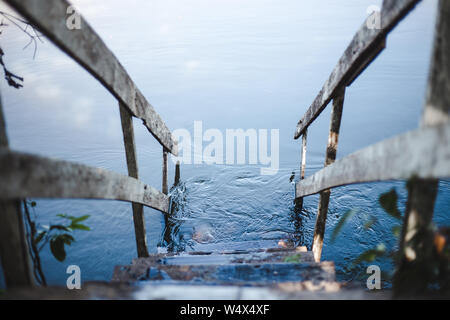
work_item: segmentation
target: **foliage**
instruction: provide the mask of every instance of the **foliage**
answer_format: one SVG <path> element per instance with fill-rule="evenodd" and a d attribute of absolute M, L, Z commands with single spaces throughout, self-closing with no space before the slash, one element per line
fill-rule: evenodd
<path fill-rule="evenodd" d="M 55 259 L 62 263 L 66 258 L 66 246 L 70 246 L 75 240 L 73 234 L 75 230 L 90 231 L 89 227 L 82 223 L 90 217 L 89 215 L 85 215 L 78 217 L 62 214 L 57 214 L 57 217 L 62 218 L 66 223 L 51 224 L 48 226 L 41 226 L 31 219 L 30 211 L 28 205 L 32 208 L 36 207 L 36 201 L 24 201 L 24 207 L 29 229 L 28 233 L 30 252 L 33 260 L 35 277 L 41 284 L 46 285 L 45 277 L 42 271 L 39 254 L 46 245 L 49 244 L 50 250 Z"/>
<path fill-rule="evenodd" d="M 382 257 L 392 258 L 396 256 L 397 252 L 394 250 L 388 251 L 386 243 L 379 243 L 378 245 L 363 252 L 356 258 L 352 261 L 348 267 L 348 269 L 353 270 L 357 267 L 366 262 L 370 263 Z M 398 196 L 394 187 L 391 190 L 380 195 L 378 200 L 380 205 L 387 214 L 395 219 L 400 223 L 402 219 L 402 215 L 398 207 Z M 343 214 L 333 231 L 331 239 L 334 242 L 342 230 L 343 226 L 353 217 L 357 210 L 353 209 Z M 369 215 L 363 225 L 364 230 L 368 230 L 377 222 L 377 218 L 373 215 Z M 394 237 L 398 238 L 400 234 L 401 228 L 401 224 L 396 224 L 391 227 L 391 231 Z"/>
<path fill-rule="evenodd" d="M 66 254 L 65 245 L 70 246 L 75 240 L 71 233 L 76 230 L 81 230 L 88 231 L 91 229 L 89 227 L 80 223 L 89 218 L 89 215 L 84 215 L 80 217 L 69 216 L 64 214 L 57 214 L 57 216 L 62 218 L 68 221 L 68 224 L 53 224 L 49 226 L 44 226 L 43 228 L 37 235 L 33 240 L 36 245 L 39 246 L 39 251 L 48 243 L 50 244 L 50 248 L 53 255 L 58 261 L 62 262 L 66 259 Z"/>
<path fill-rule="evenodd" d="M 300 263 L 301 261 L 301 254 L 300 253 L 290 256 L 285 257 L 284 260 L 285 263 Z"/>
<path fill-rule="evenodd" d="M 357 211 L 358 210 L 352 209 L 344 213 L 344 214 L 338 222 L 334 230 L 333 231 L 331 238 L 331 242 L 335 242 L 336 239 L 338 235 L 341 231 L 346 221 L 352 218 Z"/>
<path fill-rule="evenodd" d="M 438 230 L 432 225 L 433 238 L 434 236 L 433 256 L 432 261 L 427 261 L 433 273 L 430 278 L 435 279 L 441 289 L 447 290 L 450 289 L 450 284 L 448 279 L 450 274 L 450 267 L 448 262 L 450 261 L 450 247 L 449 243 L 450 235 L 450 229 L 443 227 Z M 398 208 L 398 195 L 394 187 L 387 192 L 379 195 L 379 204 L 388 215 L 396 220 L 396 223 L 391 226 L 391 232 L 398 242 L 401 234 L 403 217 L 401 212 Z M 370 263 L 380 258 L 385 258 L 398 263 L 400 254 L 398 249 L 388 250 L 386 243 L 379 243 L 378 245 L 363 252 L 348 265 L 347 269 L 351 271 L 365 263 Z M 343 214 L 333 231 L 331 239 L 334 242 L 342 230 L 344 225 L 353 217 L 356 211 L 352 209 Z M 378 221 L 375 216 L 369 215 L 364 223 L 364 229 L 368 230 Z M 420 241 L 424 235 L 418 233 L 412 241 Z M 391 278 L 392 274 L 383 273 L 384 278 Z"/>
<path fill-rule="evenodd" d="M 382 194 L 379 198 L 379 202 L 382 207 L 385 211 L 387 213 L 393 217 L 397 219 L 401 219 L 401 213 L 397 206 L 397 202 L 398 198 L 395 188 L 392 188 L 389 192 Z"/>

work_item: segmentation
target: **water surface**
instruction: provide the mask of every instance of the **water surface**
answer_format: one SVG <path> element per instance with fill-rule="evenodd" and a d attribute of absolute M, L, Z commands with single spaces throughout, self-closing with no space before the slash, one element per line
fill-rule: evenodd
<path fill-rule="evenodd" d="M 157 211 L 145 208 L 149 250 L 213 250 L 275 246 L 280 239 L 291 239 L 310 248 L 318 200 L 318 195 L 305 198 L 304 212 L 295 212 L 293 204 L 294 184 L 290 182 L 292 171 L 298 179 L 301 142 L 292 138 L 296 124 L 310 105 L 353 36 L 366 17 L 366 8 L 382 1 L 366 0 L 279 1 L 257 0 L 126 1 L 112 0 L 96 1 L 78 0 L 80 10 L 122 63 L 143 93 L 171 129 L 186 128 L 192 132 L 194 120 L 202 120 L 204 129 L 280 129 L 280 169 L 275 176 L 261 176 L 258 165 L 185 165 L 181 167 L 182 185 L 175 193 L 179 208 L 167 228 L 163 215 Z M 9 26 L 2 33 L 0 39 L 8 68 L 25 78 L 25 88 L 16 90 L 0 83 L 11 148 L 19 150 L 127 173 L 117 102 L 97 81 L 48 41 L 39 45 L 35 60 L 31 49 L 22 50 L 28 40 L 18 31 Z M 417 127 L 423 106 L 437 1 L 424 0 L 398 27 L 388 38 L 386 51 L 347 89 L 338 154 L 338 159 L 366 146 Z M 36 214 L 41 225 L 56 221 L 56 213 L 90 214 L 91 232 L 79 232 L 65 262 L 59 264 L 46 249 L 42 254 L 45 273 L 50 283 L 65 284 L 65 268 L 72 263 L 81 266 L 83 280 L 110 280 L 114 265 L 128 263 L 136 256 L 131 204 L 113 201 L 81 200 L 37 200 Z M 352 279 L 354 274 L 345 273 L 345 266 L 362 251 L 383 241 L 393 248 L 396 243 L 389 231 L 394 222 L 384 214 L 377 201 L 379 195 L 393 187 L 399 189 L 402 209 L 406 198 L 403 182 L 384 182 L 342 187 L 332 190 L 323 254 L 324 259 L 335 260 L 341 279 Z M 162 154 L 161 147 L 138 120 L 134 122 L 141 180 L 160 189 Z M 329 123 L 329 108 L 310 128 L 308 137 L 307 176 L 323 167 Z M 434 220 L 440 225 L 449 223 L 450 183 L 441 181 Z M 331 231 L 342 214 L 353 207 L 360 211 L 345 228 L 335 243 L 330 242 Z M 211 236 L 207 243 L 198 243 L 193 235 L 199 229 L 208 231 Z M 379 220 L 366 232 L 363 227 L 367 215 L 375 215 Z M 174 167 L 170 161 L 169 178 L 173 182 Z M 388 261 L 381 261 L 382 269 L 390 268 Z"/>

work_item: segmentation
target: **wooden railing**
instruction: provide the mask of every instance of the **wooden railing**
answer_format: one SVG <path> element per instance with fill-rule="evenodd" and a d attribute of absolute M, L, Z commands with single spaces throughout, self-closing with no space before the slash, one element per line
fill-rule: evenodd
<path fill-rule="evenodd" d="M 56 45 L 76 61 L 102 84 L 118 100 L 129 176 L 93 167 L 16 152 L 9 149 L 3 112 L 0 103 L 0 251 L 3 270 L 8 287 L 21 286 L 29 286 L 33 284 L 27 246 L 22 218 L 20 200 L 27 198 L 87 198 L 120 200 L 131 202 L 132 206 L 138 257 L 148 256 L 143 207 L 144 205 L 168 214 L 169 204 L 167 175 L 168 159 L 168 152 L 177 155 L 177 144 L 167 126 L 136 86 L 122 65 L 86 21 L 81 17 L 81 29 L 69 30 L 66 26 L 67 10 L 70 5 L 66 0 L 6 0 L 6 2 Z M 139 176 L 138 169 L 132 117 L 139 118 L 163 148 L 162 193 L 138 180 Z M 179 180 L 179 167 L 177 173 Z"/>
<path fill-rule="evenodd" d="M 399 269 L 407 270 L 413 261 L 404 255 L 406 243 L 415 234 L 429 227 L 433 211 L 439 178 L 450 177 L 450 1 L 444 0 L 440 1 L 426 100 L 420 128 L 378 143 L 356 152 L 335 162 L 344 100 L 345 90 L 385 47 L 387 35 L 415 6 L 421 0 L 384 0 L 381 12 L 381 29 L 370 29 L 365 22 L 356 34 L 318 95 L 297 126 L 294 136 L 295 140 L 302 136 L 301 178 L 296 185 L 296 204 L 301 208 L 303 204 L 303 197 L 321 192 L 320 197 L 312 247 L 316 261 L 320 261 L 322 250 L 330 194 L 333 187 L 364 182 L 391 180 L 411 180 L 400 247 L 403 259 Z M 324 168 L 311 176 L 305 178 L 307 131 L 309 127 L 332 100 L 331 121 Z M 420 245 L 408 244 L 415 253 L 415 261 L 427 261 L 423 257 L 426 253 Z"/>

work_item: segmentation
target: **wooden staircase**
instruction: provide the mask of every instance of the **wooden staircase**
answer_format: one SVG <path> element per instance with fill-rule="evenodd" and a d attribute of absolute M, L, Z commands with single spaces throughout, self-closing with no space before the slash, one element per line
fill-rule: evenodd
<path fill-rule="evenodd" d="M 376 292 L 365 290 L 359 286 L 355 287 L 336 281 L 334 263 L 326 261 L 318 263 L 314 262 L 313 254 L 304 247 L 295 248 L 278 248 L 224 251 L 216 252 L 212 251 L 153 254 L 146 258 L 135 258 L 130 265 L 115 266 L 111 282 L 96 281 L 84 282 L 81 290 L 69 290 L 62 286 L 44 288 L 40 287 L 33 289 L 26 288 L 10 290 L 2 299 L 109 299 L 156 300 L 287 300 L 314 299 L 391 299 L 390 293 L 379 290 Z"/>
<path fill-rule="evenodd" d="M 259 299 L 262 295 L 269 299 L 280 299 L 283 295 L 304 292 L 338 292 L 342 285 L 336 282 L 334 262 L 314 262 L 313 254 L 304 247 L 289 248 L 278 248 L 213 252 L 191 252 L 159 254 L 154 254 L 147 258 L 137 258 L 129 265 L 115 267 L 112 282 L 116 284 L 137 284 L 140 289 L 136 291 L 136 298 L 143 299 L 217 299 Z"/>

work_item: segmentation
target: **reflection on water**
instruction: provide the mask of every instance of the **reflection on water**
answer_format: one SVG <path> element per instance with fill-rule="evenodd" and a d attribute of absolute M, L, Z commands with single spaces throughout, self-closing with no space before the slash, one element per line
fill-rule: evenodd
<path fill-rule="evenodd" d="M 277 246 L 280 239 L 311 247 L 319 195 L 305 197 L 303 211 L 296 210 L 293 202 L 295 182 L 299 176 L 301 142 L 292 139 L 296 123 L 309 107 L 365 16 L 367 7 L 382 2 L 373 0 L 323 1 L 319 4 L 313 1 L 284 0 L 277 2 L 262 0 L 123 1 L 119 0 L 91 1 L 77 0 L 81 11 L 122 63 L 143 93 L 171 129 L 183 128 L 192 133 L 194 121 L 201 120 L 206 128 L 229 129 L 280 129 L 280 170 L 274 176 L 262 176 L 258 165 L 181 165 L 181 184 L 171 190 L 173 215 L 167 217 L 149 208 L 144 209 L 150 251 L 223 250 Z M 9 27 L 1 35 L 4 58 L 11 70 L 25 78 L 24 89 L 16 90 L 0 84 L 10 143 L 13 149 L 74 161 L 123 173 L 127 173 L 117 102 L 98 82 L 47 41 L 39 47 L 35 61 L 29 52 L 21 50 L 28 40 Z M 347 89 L 338 153 L 339 158 L 373 143 L 417 127 L 421 112 L 429 63 L 436 1 L 423 1 L 388 38 L 386 51 Z M 90 214 L 91 232 L 77 235 L 77 241 L 69 248 L 67 262 L 61 263 L 54 260 L 48 250 L 42 253 L 44 269 L 50 284 L 65 284 L 67 264 L 78 264 L 81 268 L 84 280 L 110 280 L 114 265 L 127 264 L 136 256 L 131 205 L 115 201 L 61 200 L 38 200 L 36 210 L 41 224 L 49 224 L 59 212 L 73 215 Z M 335 261 L 340 278 L 351 279 L 354 275 L 346 273 L 345 266 L 362 251 L 383 241 L 392 246 L 397 245 L 390 232 L 391 219 L 382 212 L 377 201 L 379 195 L 394 186 L 398 188 L 403 206 L 406 197 L 403 182 L 382 182 L 332 189 L 323 250 L 324 259 Z M 138 120 L 134 124 L 141 180 L 157 188 L 161 185 L 161 147 Z M 329 123 L 329 108 L 310 127 L 308 136 L 307 177 L 323 166 Z M 435 217 L 436 223 L 449 225 L 450 183 L 445 181 L 440 184 Z M 351 208 L 357 208 L 358 212 L 343 230 L 334 244 L 329 236 L 340 216 Z M 380 217 L 367 232 L 362 226 L 368 214 Z M 174 165 L 169 161 L 169 173 L 173 179 Z M 381 262 L 382 268 L 389 268 L 388 262 Z"/>

